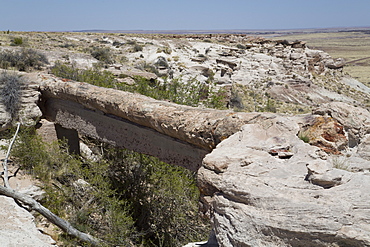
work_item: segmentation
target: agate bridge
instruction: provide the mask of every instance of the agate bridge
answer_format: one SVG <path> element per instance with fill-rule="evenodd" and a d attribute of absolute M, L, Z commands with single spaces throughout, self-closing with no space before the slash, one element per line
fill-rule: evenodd
<path fill-rule="evenodd" d="M 106 88 L 99 87 L 86 83 L 67 80 L 58 78 L 48 75 L 39 75 L 41 94 L 42 92 L 40 107 L 46 119 L 55 123 L 58 137 L 65 137 L 73 150 L 79 151 L 78 138 L 79 134 L 116 146 L 157 157 L 166 163 L 179 165 L 195 171 L 201 166 L 204 156 L 215 148 L 217 144 L 239 130 L 242 125 L 256 122 L 273 116 L 267 113 L 235 113 L 229 110 L 218 110 L 184 106 L 165 101 L 160 101 L 138 94 Z"/>

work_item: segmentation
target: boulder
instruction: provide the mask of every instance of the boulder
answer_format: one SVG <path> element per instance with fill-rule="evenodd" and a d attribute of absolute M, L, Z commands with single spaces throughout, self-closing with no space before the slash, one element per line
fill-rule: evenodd
<path fill-rule="evenodd" d="M 326 61 L 325 66 L 331 69 L 338 69 L 343 68 L 346 63 L 344 59 L 340 58 L 336 59 L 331 59 Z"/>
<path fill-rule="evenodd" d="M 230 61 L 222 59 L 216 59 L 216 63 L 218 64 L 222 64 L 227 66 L 231 68 L 233 70 L 235 70 L 237 67 L 237 63 Z"/>

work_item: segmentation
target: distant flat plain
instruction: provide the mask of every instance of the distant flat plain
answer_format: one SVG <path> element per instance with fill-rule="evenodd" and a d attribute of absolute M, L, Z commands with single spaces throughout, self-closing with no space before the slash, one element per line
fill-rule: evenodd
<path fill-rule="evenodd" d="M 312 49 L 322 50 L 328 53 L 335 58 L 344 58 L 347 64 L 344 68 L 344 71 L 364 84 L 370 87 L 370 27 L 369 29 L 349 30 L 333 30 L 302 33 L 282 33 L 272 38 L 273 39 L 300 40 L 305 41 L 308 47 Z"/>

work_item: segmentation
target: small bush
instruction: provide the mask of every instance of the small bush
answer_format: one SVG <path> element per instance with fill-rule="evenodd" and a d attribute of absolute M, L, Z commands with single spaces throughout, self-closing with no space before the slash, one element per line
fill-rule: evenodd
<path fill-rule="evenodd" d="M 136 85 L 122 87 L 125 91 L 135 92 L 160 100 L 168 100 L 175 103 L 184 105 L 195 106 L 204 105 L 211 108 L 224 109 L 226 104 L 223 101 L 224 97 L 224 93 L 222 90 L 218 90 L 212 85 L 207 84 L 199 81 L 194 78 L 186 82 L 181 79 L 183 78 L 177 78 L 161 83 L 156 82 L 154 83 L 145 79 L 141 77 L 135 77 Z"/>
<path fill-rule="evenodd" d="M 58 46 L 61 48 L 67 48 L 68 49 L 76 47 L 76 45 L 71 43 L 65 43 Z"/>
<path fill-rule="evenodd" d="M 135 69 L 136 68 L 140 70 L 153 73 L 157 75 L 158 77 L 160 74 L 158 70 L 155 65 L 150 64 L 145 61 L 141 61 L 135 65 Z"/>
<path fill-rule="evenodd" d="M 95 47 L 90 50 L 90 54 L 95 58 L 100 61 L 107 64 L 112 64 L 114 63 L 114 59 L 110 49 L 108 48 L 103 48 Z"/>
<path fill-rule="evenodd" d="M 275 105 L 275 101 L 269 98 L 268 99 L 266 105 L 262 110 L 263 111 L 267 112 L 271 112 L 276 113 L 277 111 L 277 109 Z"/>
<path fill-rule="evenodd" d="M 308 143 L 310 142 L 309 134 L 305 131 L 302 130 L 302 132 L 301 130 L 298 134 L 298 136 L 303 142 Z"/>
<path fill-rule="evenodd" d="M 21 102 L 21 88 L 24 83 L 23 78 L 18 75 L 11 73 L 13 74 L 6 72 L 2 72 L 0 75 L 0 82 L 1 90 L 0 92 L 1 102 L 4 106 L 6 111 L 10 113 L 13 120 L 13 122 L 17 120 Z"/>
<path fill-rule="evenodd" d="M 172 53 L 172 49 L 168 46 L 161 46 L 163 47 L 158 47 L 156 53 L 160 53 L 162 52 L 167 54 L 171 54 Z"/>
<path fill-rule="evenodd" d="M 350 164 L 348 164 L 348 158 L 341 156 L 331 156 L 332 160 L 333 168 L 349 171 L 351 171 Z"/>
<path fill-rule="evenodd" d="M 244 50 L 248 48 L 244 45 L 242 44 L 237 44 L 237 46 L 235 46 L 239 49 L 240 49 Z"/>
<path fill-rule="evenodd" d="M 51 68 L 51 73 L 59 77 L 76 81 L 82 82 L 86 82 L 97 86 L 111 88 L 119 89 L 119 88 L 114 76 L 111 72 L 105 71 L 101 71 L 97 69 L 80 69 L 58 62 Z"/>
<path fill-rule="evenodd" d="M 169 67 L 169 66 L 168 62 L 166 58 L 162 56 L 159 56 L 156 61 L 154 65 L 158 68 L 163 68 L 168 69 Z"/>
<path fill-rule="evenodd" d="M 24 44 L 23 38 L 21 37 L 14 37 L 11 41 L 11 46 L 20 46 Z"/>
<path fill-rule="evenodd" d="M 135 44 L 133 47 L 133 52 L 138 52 L 143 50 L 143 46 L 139 45 L 140 44 Z"/>
<path fill-rule="evenodd" d="M 40 69 L 46 64 L 48 64 L 48 61 L 45 55 L 35 50 L 31 49 L 23 49 L 19 51 L 8 51 L 6 50 L 0 53 L 0 66 L 1 68 L 8 69 L 9 67 L 13 67 L 21 71 L 28 71 L 32 69 Z"/>

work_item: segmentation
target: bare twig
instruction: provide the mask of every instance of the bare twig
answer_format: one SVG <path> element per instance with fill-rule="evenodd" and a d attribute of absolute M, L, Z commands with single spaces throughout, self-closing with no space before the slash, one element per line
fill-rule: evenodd
<path fill-rule="evenodd" d="M 4 184 L 6 188 L 11 188 L 9 183 L 8 166 L 7 162 L 10 154 L 11 149 L 15 141 L 15 140 L 20 128 L 20 123 L 17 123 L 17 128 L 15 133 L 9 145 L 7 153 L 3 163 L 3 167 L 4 173 L 3 177 L 4 181 Z"/>

